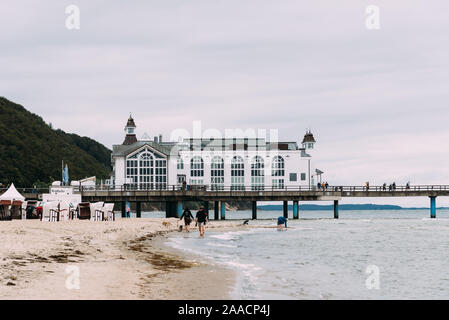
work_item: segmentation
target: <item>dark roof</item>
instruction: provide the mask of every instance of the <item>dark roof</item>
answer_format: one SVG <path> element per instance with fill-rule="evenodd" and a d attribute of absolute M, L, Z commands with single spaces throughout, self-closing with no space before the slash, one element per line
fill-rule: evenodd
<path fill-rule="evenodd" d="M 137 141 L 133 143 L 128 145 L 123 144 L 121 145 L 113 145 L 113 151 L 112 156 L 125 156 L 146 145 L 147 145 L 153 148 L 163 154 L 168 156 L 171 152 L 171 150 L 174 146 L 170 144 L 171 145 L 166 145 L 157 143 L 152 141 Z"/>
<path fill-rule="evenodd" d="M 312 133 L 310 132 L 312 131 L 307 131 L 305 135 L 303 140 L 302 143 L 310 143 L 308 142 L 314 143 L 316 142 Z"/>
<path fill-rule="evenodd" d="M 134 120 L 131 115 L 130 115 L 129 119 L 128 119 L 126 127 L 132 127 L 136 128 L 136 124 L 135 126 Z"/>
<path fill-rule="evenodd" d="M 126 135 L 124 142 L 123 141 L 122 145 L 130 145 L 136 143 L 138 141 L 135 134 L 133 135 Z"/>

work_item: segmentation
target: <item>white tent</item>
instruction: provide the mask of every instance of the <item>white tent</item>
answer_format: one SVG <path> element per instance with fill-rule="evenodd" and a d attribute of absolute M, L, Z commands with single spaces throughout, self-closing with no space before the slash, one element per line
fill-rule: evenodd
<path fill-rule="evenodd" d="M 8 190 L 0 196 L 0 220 L 15 219 L 22 219 L 22 205 L 25 199 L 16 189 L 12 183 Z"/>
<path fill-rule="evenodd" d="M 7 191 L 3 194 L 0 197 L 0 201 L 11 201 L 11 202 L 15 201 L 19 201 L 24 202 L 25 198 L 17 191 L 13 183 L 11 185 Z"/>

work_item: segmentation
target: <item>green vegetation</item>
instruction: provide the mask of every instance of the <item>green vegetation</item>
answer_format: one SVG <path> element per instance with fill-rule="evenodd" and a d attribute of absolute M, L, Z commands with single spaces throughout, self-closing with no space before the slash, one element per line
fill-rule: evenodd
<path fill-rule="evenodd" d="M 0 183 L 7 184 L 14 182 L 17 187 L 30 187 L 34 184 L 47 184 L 52 181 L 61 179 L 61 160 L 69 166 L 70 180 L 77 180 L 94 175 L 101 179 L 108 178 L 111 170 L 110 165 L 111 151 L 103 145 L 89 138 L 67 133 L 61 130 L 53 130 L 51 126 L 45 123 L 42 118 L 28 111 L 23 107 L 0 96 Z"/>

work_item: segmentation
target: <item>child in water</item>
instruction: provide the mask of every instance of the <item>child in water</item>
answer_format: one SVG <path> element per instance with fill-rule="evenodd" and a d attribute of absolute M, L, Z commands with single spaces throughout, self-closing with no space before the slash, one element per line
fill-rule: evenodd
<path fill-rule="evenodd" d="M 282 217 L 284 216 L 279 216 L 277 222 L 277 228 L 279 231 L 283 231 L 283 230 L 284 225 L 287 230 L 287 224 L 288 218 Z"/>

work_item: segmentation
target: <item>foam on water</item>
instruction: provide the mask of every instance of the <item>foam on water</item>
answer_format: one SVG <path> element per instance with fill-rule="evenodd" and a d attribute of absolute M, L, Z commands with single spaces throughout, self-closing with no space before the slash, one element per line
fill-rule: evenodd
<path fill-rule="evenodd" d="M 237 299 L 449 299 L 449 218 L 449 211 L 440 211 L 437 219 L 424 218 L 430 213 L 425 210 L 407 212 L 341 212 L 339 220 L 324 218 L 289 221 L 289 229 L 283 233 L 271 228 L 252 229 L 248 231 L 219 232 L 207 230 L 205 239 L 199 238 L 196 232 L 188 235 L 176 233 L 168 239 L 169 244 L 182 250 L 200 255 L 207 260 L 236 270 L 238 275 L 237 284 L 232 297 Z M 367 266 L 376 266 L 379 271 L 379 289 L 368 289 L 366 282 L 371 273 L 367 273 Z M 276 221 L 250 221 L 250 224 L 274 225 Z"/>

